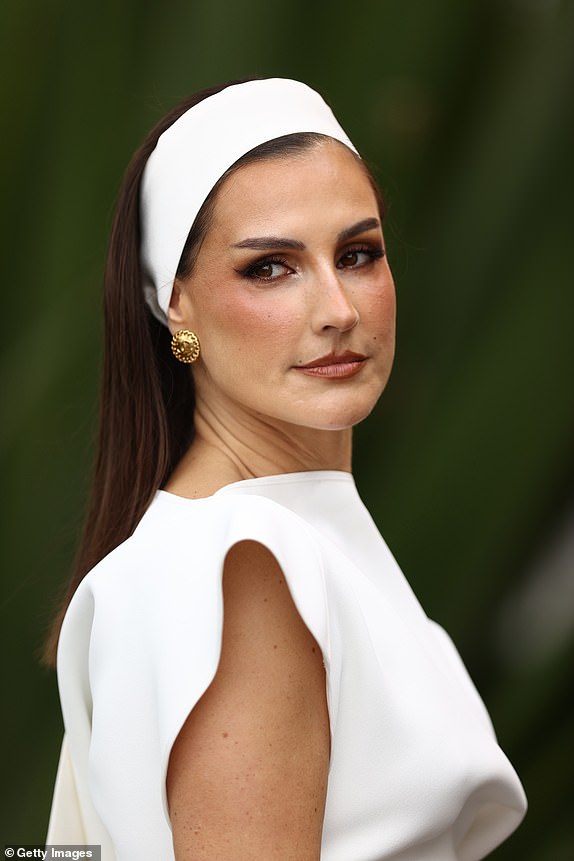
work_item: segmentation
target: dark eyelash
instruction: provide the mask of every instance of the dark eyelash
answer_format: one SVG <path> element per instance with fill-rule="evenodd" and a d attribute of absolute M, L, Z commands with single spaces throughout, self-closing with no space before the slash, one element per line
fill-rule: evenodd
<path fill-rule="evenodd" d="M 380 245 L 375 246 L 363 244 L 359 244 L 348 248 L 341 254 L 341 258 L 348 254 L 357 253 L 361 252 L 367 254 L 372 261 L 383 258 L 385 254 L 385 249 Z"/>
<path fill-rule="evenodd" d="M 286 259 L 277 255 L 270 255 L 259 259 L 251 263 L 243 269 L 236 270 L 241 275 L 245 277 L 256 277 L 260 280 L 266 280 L 260 276 L 256 276 L 255 272 L 263 266 L 270 264 L 278 264 L 288 266 Z"/>

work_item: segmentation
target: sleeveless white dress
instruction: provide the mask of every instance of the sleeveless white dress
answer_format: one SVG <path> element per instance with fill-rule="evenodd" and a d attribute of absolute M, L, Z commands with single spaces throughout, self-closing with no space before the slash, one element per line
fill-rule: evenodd
<path fill-rule="evenodd" d="M 497 744 L 487 712 L 448 636 L 425 615 L 359 497 L 350 474 L 331 470 L 266 477 L 229 484 L 208 499 L 190 500 L 159 491 L 133 535 L 93 569 L 79 586 L 64 620 L 58 655 L 58 675 L 65 733 L 47 842 L 102 844 L 102 861 L 174 861 L 172 838 L 166 802 L 165 779 L 170 749 L 188 714 L 212 681 L 219 661 L 223 611 L 221 579 L 225 555 L 235 543 L 249 538 L 267 546 L 281 565 L 298 611 L 320 646 L 325 661 L 332 746 L 321 854 L 321 861 L 473 861 L 484 857 L 513 831 L 525 814 L 525 797 L 516 773 Z"/>

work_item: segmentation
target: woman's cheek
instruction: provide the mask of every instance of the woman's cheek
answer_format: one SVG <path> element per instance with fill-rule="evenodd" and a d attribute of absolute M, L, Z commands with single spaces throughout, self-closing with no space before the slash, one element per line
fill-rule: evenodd
<path fill-rule="evenodd" d="M 230 309 L 229 322 L 234 331 L 243 333 L 251 342 L 251 349 L 255 344 L 260 349 L 267 344 L 276 350 L 280 343 L 297 337 L 301 330 L 304 315 L 301 305 L 301 299 L 295 296 L 295 291 L 283 291 L 279 288 L 261 288 L 261 292 L 251 293 L 237 300 Z"/>
<path fill-rule="evenodd" d="M 360 319 L 363 324 L 376 338 L 394 336 L 396 312 L 396 306 L 394 286 L 391 281 L 384 289 L 379 288 L 368 292 L 364 299 L 363 306 L 360 312 Z"/>
<path fill-rule="evenodd" d="M 221 296 L 221 302 L 214 306 L 210 315 L 209 328 L 206 332 L 204 356 L 208 365 L 214 361 L 221 367 L 231 365 L 235 376 L 242 378 L 263 367 L 269 370 L 272 364 L 285 363 L 291 364 L 292 353 L 297 347 L 300 326 L 299 315 L 295 315 L 285 302 L 278 301 L 279 297 L 252 295 L 234 296 L 232 302 Z"/>

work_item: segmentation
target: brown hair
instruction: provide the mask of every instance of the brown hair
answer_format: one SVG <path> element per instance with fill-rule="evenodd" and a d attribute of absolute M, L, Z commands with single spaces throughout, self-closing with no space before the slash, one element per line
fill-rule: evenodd
<path fill-rule="evenodd" d="M 179 104 L 154 127 L 134 155 L 127 169 L 119 194 L 110 236 L 104 282 L 104 352 L 99 421 L 92 488 L 83 532 L 72 576 L 46 643 L 43 656 L 45 663 L 54 666 L 61 623 L 73 594 L 86 573 L 111 551 L 131 535 L 157 490 L 163 486 L 193 440 L 194 390 L 189 368 L 177 362 L 171 355 L 169 330 L 152 315 L 144 300 L 140 247 L 139 192 L 144 168 L 162 133 L 190 108 L 226 87 L 241 82 L 233 81 L 195 94 Z M 185 244 L 177 271 L 177 278 L 187 278 L 192 270 L 202 241 L 210 226 L 219 189 L 228 176 L 242 166 L 255 161 L 296 154 L 318 145 L 325 137 L 315 133 L 298 133 L 284 136 L 258 146 L 240 158 L 215 184 L 196 217 Z M 364 163 L 357 157 L 373 187 L 382 217 L 384 208 L 378 186 Z"/>

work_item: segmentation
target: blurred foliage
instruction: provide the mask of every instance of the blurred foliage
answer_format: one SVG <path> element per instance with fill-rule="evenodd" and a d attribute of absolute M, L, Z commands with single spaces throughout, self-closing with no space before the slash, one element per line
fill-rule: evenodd
<path fill-rule="evenodd" d="M 531 810 L 521 829 L 494 854 L 500 859 L 555 861 L 574 858 L 571 679 L 574 644 L 574 515 L 572 486 L 574 413 L 574 268 L 572 264 L 574 4 L 568 0 L 367 0 L 357 6 L 328 2 L 99 0 L 3 0 L 0 25 L 0 104 L 3 121 L 0 219 L 4 248 L 2 360 L 3 592 L 1 601 L 4 667 L 2 836 L 5 842 L 38 842 L 44 836 L 61 732 L 55 678 L 40 668 L 35 657 L 75 548 L 88 481 L 100 348 L 100 281 L 113 200 L 125 165 L 147 128 L 180 97 L 215 82 L 252 75 L 300 77 L 324 93 L 379 177 L 388 202 L 387 236 L 399 300 L 398 352 L 393 378 L 373 418 L 357 431 L 355 469 L 361 492 L 429 614 L 451 631 L 487 703 L 502 743 L 525 783 Z"/>

